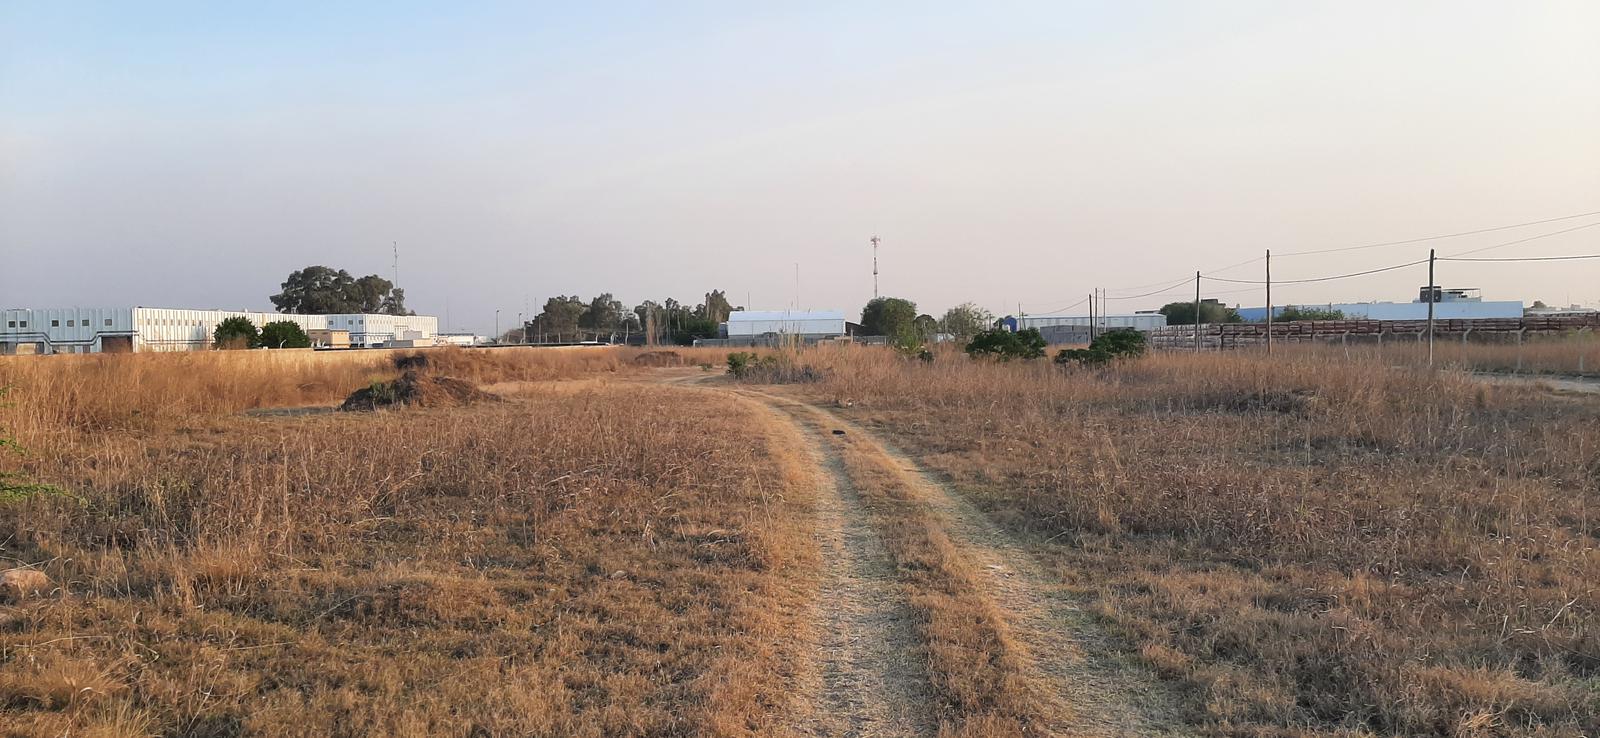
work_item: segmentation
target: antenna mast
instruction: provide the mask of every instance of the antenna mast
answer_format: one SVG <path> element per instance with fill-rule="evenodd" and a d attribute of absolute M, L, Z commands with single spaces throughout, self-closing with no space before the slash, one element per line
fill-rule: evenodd
<path fill-rule="evenodd" d="M 881 239 L 875 235 L 870 240 L 873 247 L 873 265 L 874 299 L 879 298 L 878 275 L 878 267 L 877 250 Z"/>
<path fill-rule="evenodd" d="M 393 253 L 393 286 L 398 287 L 398 250 L 397 241 L 392 241 Z"/>

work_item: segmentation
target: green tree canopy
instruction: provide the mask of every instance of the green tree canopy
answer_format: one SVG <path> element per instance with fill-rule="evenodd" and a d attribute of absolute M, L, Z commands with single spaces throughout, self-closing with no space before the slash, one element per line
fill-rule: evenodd
<path fill-rule="evenodd" d="M 1330 308 L 1322 308 L 1311 306 L 1290 306 L 1286 307 L 1273 317 L 1275 321 L 1291 322 L 1296 321 L 1317 321 L 1342 320 L 1346 317 L 1341 310 Z"/>
<path fill-rule="evenodd" d="M 868 302 L 863 310 L 861 323 L 864 335 L 887 336 L 893 338 L 915 335 L 915 321 L 918 314 L 915 303 L 901 298 L 887 297 L 878 297 Z"/>
<path fill-rule="evenodd" d="M 989 311 L 969 302 L 948 309 L 939 321 L 940 331 L 951 335 L 956 341 L 964 343 L 968 342 L 979 333 L 990 328 L 994 322 L 994 317 Z"/>
<path fill-rule="evenodd" d="M 220 349 L 246 349 L 255 347 L 260 344 L 260 334 L 255 324 L 247 318 L 240 316 L 233 316 L 225 319 L 218 323 L 213 333 L 214 347 Z"/>
<path fill-rule="evenodd" d="M 983 331 L 977 334 L 964 350 L 974 358 L 990 358 L 1002 361 L 1035 359 L 1043 356 L 1047 343 L 1037 329 L 1030 328 L 1014 332 L 1002 329 L 995 329 Z"/>
<path fill-rule="evenodd" d="M 400 315 L 410 314 L 404 306 L 404 292 L 387 279 L 374 275 L 356 278 L 344 270 L 336 270 L 326 266 L 315 265 L 293 272 L 281 285 L 281 293 L 269 297 L 278 312 L 296 314 L 378 313 Z"/>
<path fill-rule="evenodd" d="M 1235 309 L 1215 302 L 1201 302 L 1201 324 L 1242 322 L 1242 318 Z M 1167 325 L 1193 325 L 1195 321 L 1195 306 L 1193 302 L 1173 302 L 1162 307 L 1158 312 L 1167 317 Z"/>
<path fill-rule="evenodd" d="M 301 326 L 291 320 L 269 322 L 262 327 L 258 341 L 260 345 L 270 349 L 285 348 L 311 348 L 311 340 Z"/>
<path fill-rule="evenodd" d="M 1147 349 L 1147 339 L 1143 332 L 1129 328 L 1116 328 L 1097 335 L 1091 342 L 1088 348 L 1080 349 L 1063 349 L 1056 355 L 1055 362 L 1062 364 L 1073 363 L 1089 365 L 1105 364 L 1118 359 L 1135 358 L 1144 354 Z"/>

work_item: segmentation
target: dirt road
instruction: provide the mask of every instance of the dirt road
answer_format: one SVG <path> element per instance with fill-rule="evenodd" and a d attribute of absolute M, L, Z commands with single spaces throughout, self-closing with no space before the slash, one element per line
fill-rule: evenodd
<path fill-rule="evenodd" d="M 759 388 L 723 383 L 706 374 L 669 373 L 670 381 L 736 396 L 784 419 L 813 462 L 820 491 L 815 534 L 826 564 L 816 609 L 818 682 L 813 712 L 797 729 L 808 735 L 893 736 L 933 735 L 941 726 L 960 725 L 962 705 L 940 699 L 919 634 L 919 623 L 906 597 L 918 595 L 896 572 L 909 562 L 896 562 L 862 496 L 886 481 L 853 474 L 846 459 L 874 461 L 932 512 L 931 520 L 954 545 L 962 566 L 975 573 L 978 594 L 999 613 L 1003 630 L 1018 646 L 1006 657 L 1020 660 L 1018 688 L 1037 696 L 1033 719 L 1022 720 L 1024 734 L 1075 736 L 1185 736 L 1172 692 L 1131 659 L 1086 611 L 1084 604 L 1046 571 L 1023 546 L 963 498 L 878 437 L 829 410 Z"/>

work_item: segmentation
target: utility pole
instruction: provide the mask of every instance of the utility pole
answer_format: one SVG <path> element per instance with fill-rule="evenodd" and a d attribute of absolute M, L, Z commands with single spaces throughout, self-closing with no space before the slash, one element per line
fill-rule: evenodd
<path fill-rule="evenodd" d="M 398 288 L 398 252 L 397 241 L 392 241 L 393 253 L 393 286 Z"/>
<path fill-rule="evenodd" d="M 495 343 L 499 343 L 500 339 L 499 320 L 501 310 L 496 308 L 494 323 L 495 327 L 494 340 Z"/>
<path fill-rule="evenodd" d="M 1267 314 L 1266 321 L 1266 352 L 1270 356 L 1272 352 L 1273 340 L 1273 306 L 1271 292 L 1271 258 L 1270 249 L 1266 249 L 1266 285 L 1265 289 L 1266 293 Z"/>
<path fill-rule="evenodd" d="M 1093 291 L 1089 296 L 1089 305 L 1088 309 L 1089 323 L 1089 336 L 1092 342 L 1096 333 L 1095 314 L 1096 316 L 1096 298 Z"/>
<path fill-rule="evenodd" d="M 1201 350 L 1201 273 L 1197 270 L 1195 281 L 1194 320 L 1194 351 L 1197 355 Z"/>
<path fill-rule="evenodd" d="M 874 295 L 874 300 L 879 297 L 878 272 L 878 247 L 881 239 L 875 235 L 870 240 L 873 247 L 873 269 Z"/>
<path fill-rule="evenodd" d="M 1434 337 L 1435 303 L 1437 299 L 1437 289 L 1435 285 L 1435 272 L 1436 250 L 1430 248 L 1427 297 L 1428 302 L 1427 325 L 1428 351 L 1428 365 L 1431 370 L 1434 364 Z"/>
<path fill-rule="evenodd" d="M 518 319 L 519 325 L 523 326 L 523 343 L 526 344 L 526 324 L 523 318 L 524 313 L 520 312 L 518 314 Z"/>

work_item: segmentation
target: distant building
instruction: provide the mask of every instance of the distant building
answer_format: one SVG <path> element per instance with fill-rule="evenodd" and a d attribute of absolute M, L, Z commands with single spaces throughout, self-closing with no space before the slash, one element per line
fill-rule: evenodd
<path fill-rule="evenodd" d="M 1434 314 L 1437 320 L 1523 318 L 1524 308 L 1522 301 L 1483 301 L 1480 289 L 1474 288 L 1447 288 L 1435 287 L 1432 291 L 1435 299 Z M 1421 287 L 1416 300 L 1408 303 L 1382 302 L 1297 304 L 1296 307 L 1338 310 L 1345 318 L 1392 321 L 1423 320 L 1427 319 L 1429 287 Z M 1266 320 L 1267 311 L 1266 307 L 1238 308 L 1239 315 L 1246 321 L 1258 322 Z M 1273 307 L 1274 317 L 1281 315 L 1288 305 Z"/>
<path fill-rule="evenodd" d="M 1159 313 L 1137 313 L 1133 314 L 1094 316 L 1093 323 L 1097 330 L 1107 330 L 1117 328 L 1131 328 L 1143 331 L 1156 330 L 1167 326 L 1166 316 Z M 1011 326 L 1013 330 L 1030 328 L 1039 329 L 1061 326 L 1091 326 L 1091 319 L 1087 316 L 1024 316 L 1020 320 L 1012 319 Z"/>
<path fill-rule="evenodd" d="M 402 316 L 369 314 L 305 315 L 257 312 L 126 307 L 116 308 L 0 309 L 0 354 L 101 353 L 202 350 L 211 346 L 216 325 L 229 317 L 244 317 L 259 327 L 271 322 L 284 321 L 294 322 L 324 346 L 378 347 L 394 341 L 411 341 L 430 344 L 437 331 L 437 318 L 430 316 Z"/>
<path fill-rule="evenodd" d="M 733 339 L 769 335 L 789 335 L 805 337 L 834 337 L 846 334 L 846 320 L 844 314 L 838 311 L 732 311 L 726 324 L 726 337 Z"/>
<path fill-rule="evenodd" d="M 719 325 L 719 337 L 715 339 L 697 339 L 694 345 L 721 346 L 773 346 L 791 342 L 812 343 L 852 335 L 853 330 L 841 311 L 756 311 L 744 310 L 731 312 L 728 321 Z"/>

